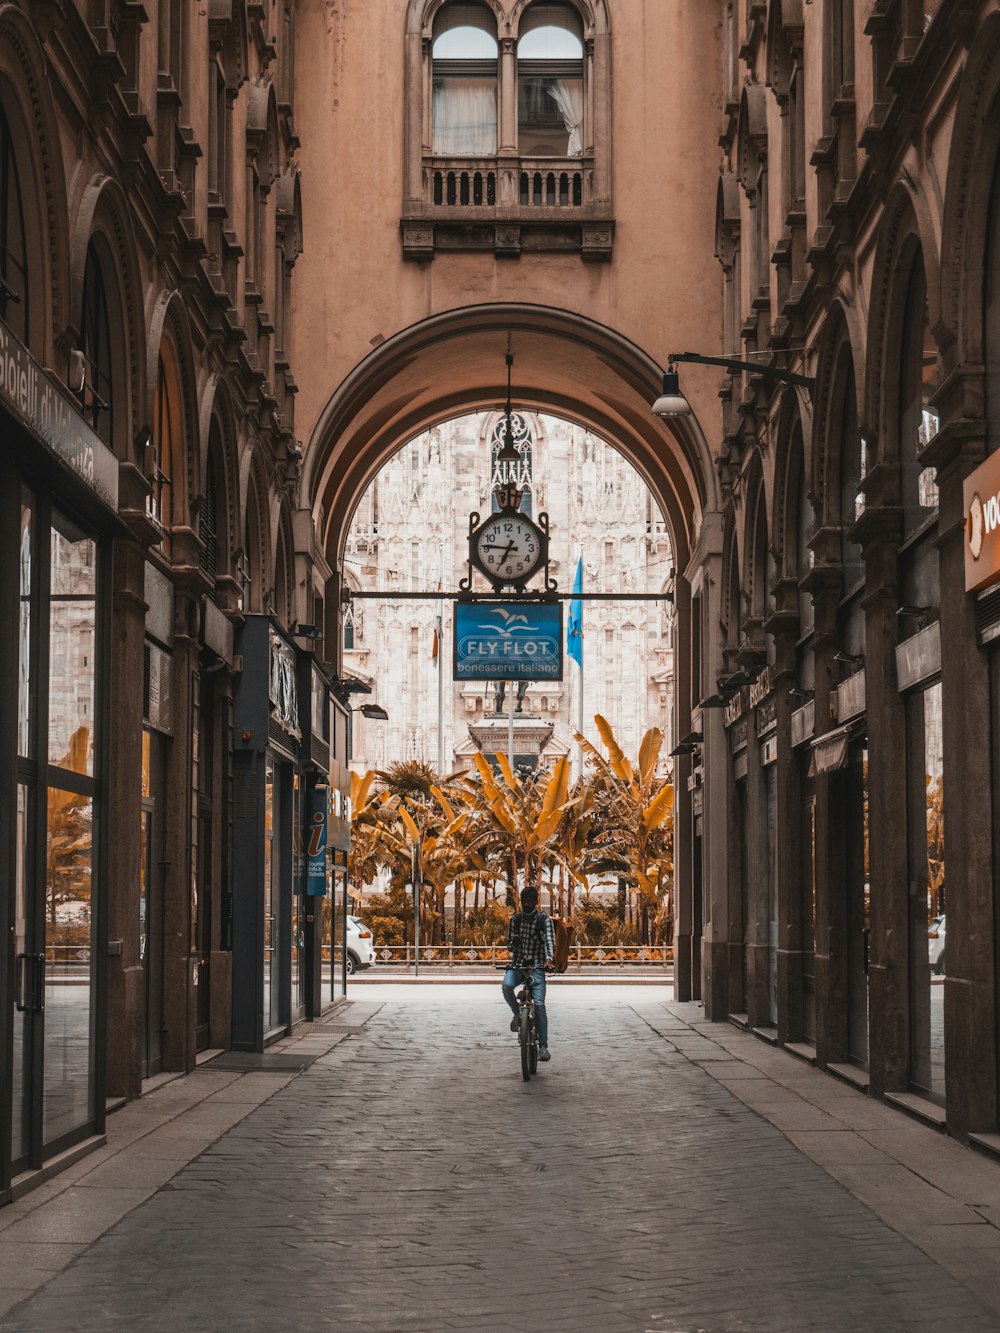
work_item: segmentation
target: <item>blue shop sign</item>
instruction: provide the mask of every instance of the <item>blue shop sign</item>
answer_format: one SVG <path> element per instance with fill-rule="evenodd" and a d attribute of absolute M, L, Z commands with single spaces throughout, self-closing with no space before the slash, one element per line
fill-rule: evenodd
<path fill-rule="evenodd" d="M 306 895 L 325 896 L 327 889 L 327 815 L 329 791 L 327 787 L 314 786 L 309 790 L 307 804 L 306 857 L 306 876 L 305 891 Z"/>
<path fill-rule="evenodd" d="M 563 676 L 562 651 L 563 647 L 562 606 L 560 602 L 526 602 L 512 600 L 499 602 L 455 602 L 454 679 L 459 680 L 488 680 L 497 679 L 535 681 L 561 680 Z"/>

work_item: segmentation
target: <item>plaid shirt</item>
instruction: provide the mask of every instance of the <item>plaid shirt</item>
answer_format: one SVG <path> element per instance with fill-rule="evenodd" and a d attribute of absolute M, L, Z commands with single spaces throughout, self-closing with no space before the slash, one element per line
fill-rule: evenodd
<path fill-rule="evenodd" d="M 506 946 L 511 951 L 513 967 L 540 967 L 554 958 L 555 940 L 554 927 L 550 918 L 536 911 L 530 914 L 517 913 L 510 920 Z M 543 928 L 538 930 L 539 919 Z"/>

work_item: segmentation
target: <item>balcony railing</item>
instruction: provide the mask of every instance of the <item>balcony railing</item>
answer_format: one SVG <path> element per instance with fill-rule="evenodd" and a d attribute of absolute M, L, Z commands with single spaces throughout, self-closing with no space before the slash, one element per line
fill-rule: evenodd
<path fill-rule="evenodd" d="M 581 209 L 587 202 L 587 183 L 592 164 L 590 159 L 577 158 L 562 160 L 547 159 L 477 160 L 466 158 L 432 158 L 425 161 L 425 196 L 434 208 L 515 209 Z"/>
<path fill-rule="evenodd" d="M 595 176 L 594 157 L 553 158 L 504 156 L 485 158 L 424 156 L 420 196 L 408 200 L 401 226 L 404 257 L 422 262 L 446 251 L 490 250 L 511 259 L 526 251 L 577 252 L 587 261 L 607 262 L 612 256 L 614 222 L 609 198 L 594 192 L 602 189 Z"/>

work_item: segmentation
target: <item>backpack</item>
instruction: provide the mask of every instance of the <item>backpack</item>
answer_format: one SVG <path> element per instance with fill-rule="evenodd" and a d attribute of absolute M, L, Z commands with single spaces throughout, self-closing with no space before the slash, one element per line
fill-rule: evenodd
<path fill-rule="evenodd" d="M 568 970 L 572 935 L 569 925 L 559 917 L 552 916 L 548 917 L 554 928 L 555 944 L 552 968 L 555 973 L 564 973 Z M 536 930 L 542 935 L 545 914 L 539 913 L 536 923 Z"/>

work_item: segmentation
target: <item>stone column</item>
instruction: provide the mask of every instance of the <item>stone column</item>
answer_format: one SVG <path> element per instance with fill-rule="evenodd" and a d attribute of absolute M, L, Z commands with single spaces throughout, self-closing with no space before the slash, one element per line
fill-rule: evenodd
<path fill-rule="evenodd" d="M 144 1044 L 144 974 L 139 955 L 140 827 L 142 784 L 143 675 L 145 613 L 143 548 L 136 542 L 117 539 L 112 545 L 111 658 L 107 675 L 110 696 L 105 825 L 107 832 L 107 879 L 106 900 L 108 952 L 107 965 L 107 1094 L 113 1097 L 136 1098 L 141 1091 Z"/>
<path fill-rule="evenodd" d="M 747 818 L 744 836 L 748 841 L 746 864 L 748 872 L 747 899 L 747 919 L 745 928 L 747 1013 L 751 1027 L 764 1027 L 770 1024 L 769 993 L 769 922 L 770 868 L 768 862 L 768 823 L 765 773 L 761 761 L 761 746 L 757 732 L 757 709 L 751 709 L 747 719 Z M 738 929 L 741 923 L 737 917 L 733 925 Z"/>
<path fill-rule="evenodd" d="M 674 759 L 674 882 L 675 886 L 674 963 L 674 993 L 678 1002 L 698 998 L 701 961 L 694 951 L 698 933 L 695 911 L 694 819 L 687 784 L 690 762 L 679 756 Z M 674 691 L 675 741 L 690 730 L 690 664 L 691 642 L 690 617 L 691 604 L 690 587 L 684 578 L 675 579 L 675 602 L 677 630 Z"/>
<path fill-rule="evenodd" d="M 423 155 L 431 146 L 429 137 L 432 90 L 430 80 L 425 77 L 425 66 L 430 64 L 429 50 L 425 59 L 425 40 L 421 32 L 407 33 L 405 50 L 406 70 L 406 95 L 404 129 L 404 195 L 404 215 L 409 216 L 418 215 L 424 203 L 423 180 Z"/>
<path fill-rule="evenodd" d="M 232 874 L 232 718 L 233 678 L 230 670 L 218 674 L 216 687 L 214 769 L 211 779 L 213 797 L 212 896 L 211 908 L 210 1003 L 210 1043 L 213 1048 L 226 1049 L 231 1045 L 232 1012 L 232 949 L 222 947 L 229 924 L 223 917 L 223 907 Z"/>
<path fill-rule="evenodd" d="M 191 950 L 193 853 L 192 824 L 196 814 L 197 793 L 193 789 L 193 732 L 196 724 L 198 665 L 198 599 L 178 587 L 175 598 L 175 626 L 172 686 L 173 690 L 172 726 L 173 734 L 166 763 L 166 861 L 164 883 L 163 932 L 163 1003 L 164 1019 L 163 1064 L 167 1070 L 189 1070 L 195 1066 L 195 1017 Z"/>
<path fill-rule="evenodd" d="M 516 40 L 506 37 L 500 43 L 499 117 L 498 132 L 499 130 L 498 151 L 500 156 L 518 156 L 517 128 L 518 124 L 517 69 Z"/>
<path fill-rule="evenodd" d="M 869 508 L 854 527 L 865 554 L 866 574 L 866 706 L 869 743 L 869 856 L 871 896 L 871 947 L 869 967 L 869 1071 L 874 1095 L 908 1088 L 910 1018 L 908 977 L 909 887 L 907 787 L 902 759 L 906 752 L 904 709 L 898 691 L 895 655 L 897 637 L 897 558 L 902 512 L 893 505 Z"/>
<path fill-rule="evenodd" d="M 797 585 L 789 579 L 777 589 L 779 604 L 789 604 L 789 608 L 772 616 L 766 628 L 774 635 L 776 658 L 774 674 L 777 760 L 775 780 L 777 817 L 775 867 L 777 877 L 778 915 L 777 987 L 778 1003 L 778 1037 L 780 1042 L 797 1042 L 803 1039 L 803 903 L 802 792 L 799 760 L 791 745 L 791 716 L 795 706 L 789 692 L 796 680 L 796 642 L 799 616 L 790 607 L 797 598 Z"/>
<path fill-rule="evenodd" d="M 843 873 L 845 828 L 834 775 L 827 773 L 815 777 L 815 844 L 816 914 L 814 969 L 816 1016 L 816 1051 L 818 1064 L 841 1063 L 847 1060 L 847 1013 L 846 910 Z M 814 737 L 822 736 L 835 725 L 832 713 L 832 689 L 839 670 L 833 659 L 837 649 L 837 610 L 842 588 L 842 574 L 839 566 L 840 528 L 821 528 L 811 541 L 815 561 L 806 585 L 814 604 Z"/>
<path fill-rule="evenodd" d="M 729 1012 L 730 949 L 733 929 L 729 911 L 729 831 L 730 817 L 729 749 L 721 709 L 708 709 L 700 714 L 704 779 L 702 857 L 705 928 L 702 943 L 703 998 L 706 1016 L 712 1021 L 725 1021 Z M 723 665 L 720 631 L 722 574 L 723 516 L 718 511 L 704 514 L 698 543 L 686 570 L 693 589 L 701 592 L 703 682 L 693 682 L 695 694 L 704 682 L 709 682 L 712 690 Z"/>

